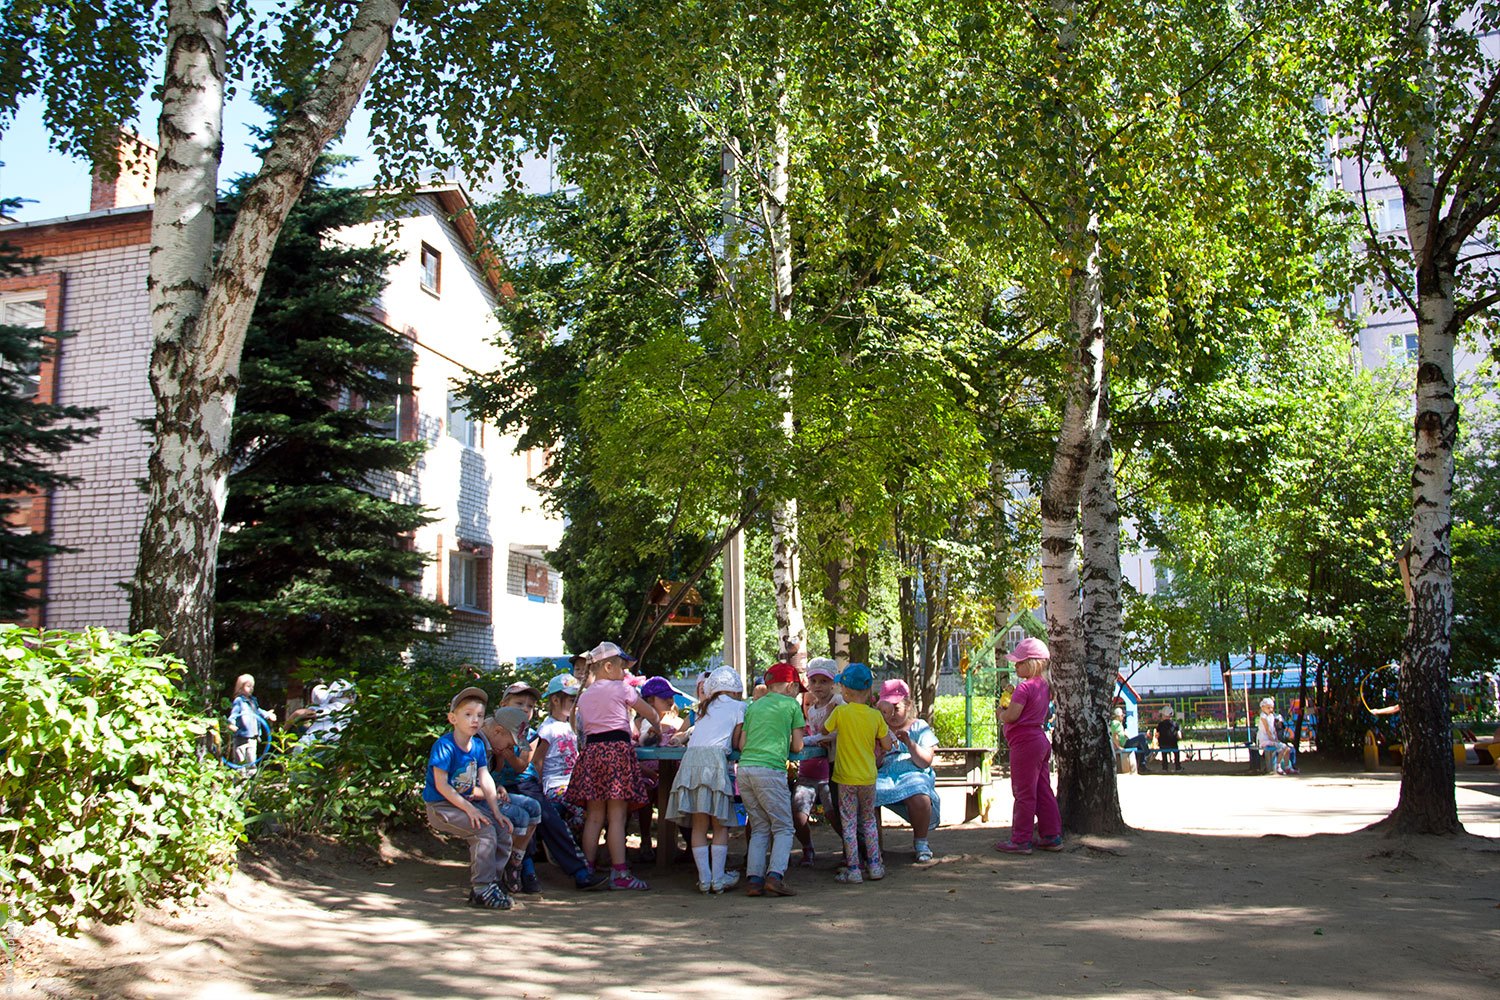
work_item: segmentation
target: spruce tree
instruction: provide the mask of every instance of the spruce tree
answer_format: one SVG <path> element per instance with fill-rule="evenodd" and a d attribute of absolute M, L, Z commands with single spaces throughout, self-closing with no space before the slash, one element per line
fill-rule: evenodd
<path fill-rule="evenodd" d="M 411 471 L 426 445 L 400 441 L 388 431 L 401 384 L 409 379 L 412 357 L 398 334 L 368 318 L 397 254 L 380 245 L 345 245 L 335 234 L 370 218 L 369 198 L 356 190 L 331 186 L 327 180 L 338 161 L 325 156 L 279 237 L 247 336 L 231 443 L 233 462 L 218 560 L 215 642 L 221 671 L 258 673 L 273 689 L 303 661 L 320 659 L 345 667 L 397 654 L 416 642 L 433 638 L 432 625 L 446 618 L 447 608 L 416 593 L 427 557 L 403 545 L 403 537 L 432 520 L 421 506 L 391 498 L 397 476 Z M 249 179 L 240 179 L 220 212 L 232 219 Z"/>
<path fill-rule="evenodd" d="M 48 353 L 42 329 L 0 322 L 0 620 L 15 619 L 36 602 L 28 588 L 32 585 L 32 564 L 52 554 L 66 550 L 50 542 L 46 533 L 34 533 L 20 524 L 23 508 L 29 505 L 31 496 L 71 485 L 76 479 L 58 472 L 52 465 L 57 456 L 97 433 L 97 427 L 81 425 L 95 416 L 97 409 L 41 403 L 37 399 L 37 374 Z M 11 244 L 0 242 L 0 278 L 23 274 L 35 264 Z M 18 203 L 14 200 L 0 201 L 0 215 L 14 209 Z"/>

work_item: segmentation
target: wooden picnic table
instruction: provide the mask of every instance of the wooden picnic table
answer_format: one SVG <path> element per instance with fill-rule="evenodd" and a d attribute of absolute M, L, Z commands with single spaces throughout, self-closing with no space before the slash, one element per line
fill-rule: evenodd
<path fill-rule="evenodd" d="M 638 760 L 659 762 L 656 802 L 655 835 L 656 866 L 658 870 L 667 869 L 675 862 L 678 852 L 677 823 L 666 818 L 667 805 L 673 783 L 686 750 L 685 746 L 658 745 L 654 746 L 637 746 L 635 752 Z M 807 746 L 802 751 L 788 755 L 788 760 L 795 761 L 826 757 L 826 749 L 821 746 Z M 731 762 L 739 760 L 739 751 L 730 750 L 725 752 Z"/>

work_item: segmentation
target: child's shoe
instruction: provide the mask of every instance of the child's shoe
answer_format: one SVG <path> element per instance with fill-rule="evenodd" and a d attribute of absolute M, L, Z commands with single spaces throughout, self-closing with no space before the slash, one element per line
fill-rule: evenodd
<path fill-rule="evenodd" d="M 473 888 L 467 902 L 469 906 L 503 910 L 509 910 L 512 906 L 512 900 L 499 883 L 491 883 L 485 886 Z"/>
<path fill-rule="evenodd" d="M 728 889 L 734 888 L 739 884 L 742 874 L 738 871 L 731 870 L 725 872 L 723 876 L 715 881 L 715 891 L 721 893 Z"/>
<path fill-rule="evenodd" d="M 766 880 L 757 876 L 752 876 L 747 879 L 747 886 L 746 895 L 749 897 L 760 897 L 766 894 Z"/>
<path fill-rule="evenodd" d="M 542 888 L 539 877 L 534 868 L 523 867 L 520 877 L 520 893 L 530 895 L 538 895 L 542 893 Z"/>
<path fill-rule="evenodd" d="M 590 890 L 609 889 L 610 875 L 603 871 L 585 868 L 575 874 L 575 887 L 580 890 Z"/>
<path fill-rule="evenodd" d="M 995 844 L 994 849 L 998 852 L 1005 854 L 1022 855 L 1030 855 L 1033 851 L 1032 845 L 1028 843 L 1019 844 L 1011 841 L 1003 841 Z"/>
<path fill-rule="evenodd" d="M 805 867 L 813 867 L 815 862 L 815 851 L 811 848 L 804 848 L 802 851 L 802 857 L 800 862 L 800 866 Z"/>
<path fill-rule="evenodd" d="M 522 867 L 521 861 L 512 857 L 503 868 L 501 878 L 501 884 L 508 893 L 513 894 L 517 893 L 521 890 L 520 879 Z"/>
<path fill-rule="evenodd" d="M 718 892 L 713 881 L 700 881 L 696 883 L 699 892 L 706 895 Z"/>
<path fill-rule="evenodd" d="M 847 884 L 859 884 L 863 883 L 864 879 L 858 867 L 844 867 L 839 869 L 835 876 L 836 882 Z"/>
<path fill-rule="evenodd" d="M 781 877 L 771 875 L 766 878 L 763 890 L 765 896 L 779 896 L 784 897 L 796 895 L 796 891 L 785 885 Z"/>
<path fill-rule="evenodd" d="M 886 873 L 884 865 L 871 865 L 868 869 L 867 879 L 875 881 L 883 879 Z"/>
<path fill-rule="evenodd" d="M 932 862 L 934 854 L 926 840 L 914 841 L 914 848 L 915 862 L 920 863 Z"/>
<path fill-rule="evenodd" d="M 633 875 L 629 870 L 615 870 L 610 881 L 610 889 L 615 890 L 647 890 L 651 887 L 643 880 Z"/>
<path fill-rule="evenodd" d="M 1061 852 L 1063 849 L 1063 839 L 1061 835 L 1043 838 L 1035 845 L 1041 850 L 1049 852 Z"/>

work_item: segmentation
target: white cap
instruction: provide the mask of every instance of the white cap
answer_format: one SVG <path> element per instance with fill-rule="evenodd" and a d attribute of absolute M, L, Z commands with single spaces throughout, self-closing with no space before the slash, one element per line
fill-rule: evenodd
<path fill-rule="evenodd" d="M 705 683 L 704 690 L 705 695 L 710 695 L 720 692 L 743 693 L 743 683 L 738 673 L 733 667 L 721 666 L 712 672 Z"/>
<path fill-rule="evenodd" d="M 634 663 L 635 658 L 626 653 L 615 643 L 606 641 L 599 644 L 587 654 L 590 663 L 596 663 L 610 658 L 618 657 Z"/>

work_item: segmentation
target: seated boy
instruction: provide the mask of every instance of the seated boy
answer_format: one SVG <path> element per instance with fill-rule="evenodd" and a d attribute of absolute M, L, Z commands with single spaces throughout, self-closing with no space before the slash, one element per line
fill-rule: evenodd
<path fill-rule="evenodd" d="M 458 837 L 468 842 L 471 862 L 471 891 L 468 901 L 474 907 L 510 909 L 513 901 L 500 883 L 502 867 L 512 853 L 512 824 L 501 814 L 496 789 L 488 767 L 488 748 L 479 732 L 484 722 L 488 696 L 480 688 L 470 687 L 459 692 L 451 701 L 448 720 L 454 729 L 437 740 L 430 753 L 423 795 L 428 821 L 436 831 Z"/>
<path fill-rule="evenodd" d="M 491 751 L 490 764 L 492 776 L 497 785 L 497 797 L 502 815 L 511 821 L 514 831 L 511 857 L 502 872 L 501 883 L 509 893 L 541 893 L 541 886 L 528 852 L 534 835 L 541 821 L 541 806 L 539 802 L 516 791 L 518 775 L 513 766 L 518 748 L 524 755 L 520 762 L 523 768 L 530 759 L 530 750 L 526 735 L 530 715 L 524 708 L 510 704 L 508 693 L 501 706 L 483 723 L 481 735 Z"/>

